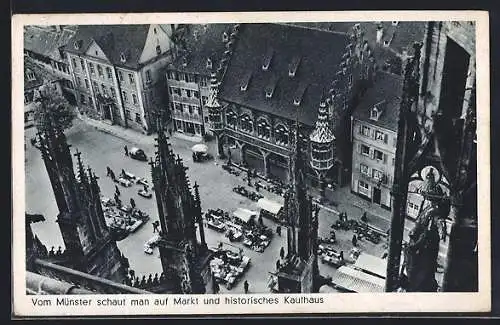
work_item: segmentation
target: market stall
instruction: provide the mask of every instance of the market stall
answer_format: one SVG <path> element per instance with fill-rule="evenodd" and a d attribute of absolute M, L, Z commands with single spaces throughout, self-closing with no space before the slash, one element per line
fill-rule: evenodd
<path fill-rule="evenodd" d="M 262 198 L 257 201 L 258 206 L 261 208 L 260 215 L 260 216 L 265 218 L 270 219 L 276 222 L 281 223 L 284 221 L 283 206 L 283 204 L 270 200 L 266 198 Z"/>

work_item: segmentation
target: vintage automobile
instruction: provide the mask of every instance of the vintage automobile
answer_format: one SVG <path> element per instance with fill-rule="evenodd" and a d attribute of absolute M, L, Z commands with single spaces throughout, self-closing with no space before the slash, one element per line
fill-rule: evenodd
<path fill-rule="evenodd" d="M 133 159 L 141 161 L 147 161 L 147 157 L 143 150 L 135 147 L 133 147 L 129 152 L 129 156 Z"/>
<path fill-rule="evenodd" d="M 126 179 L 122 177 L 121 176 L 118 180 L 118 183 L 123 186 L 125 187 L 129 187 L 133 185 L 132 184 L 131 181 Z"/>
<path fill-rule="evenodd" d="M 148 199 L 152 197 L 152 192 L 151 192 L 148 190 L 141 189 L 139 190 L 138 191 L 138 195 L 142 196 L 140 197 L 148 198 Z"/>
<path fill-rule="evenodd" d="M 150 187 L 152 186 L 148 183 L 148 182 L 146 178 L 142 177 L 140 178 L 136 178 L 136 184 L 145 186 Z"/>
<path fill-rule="evenodd" d="M 156 247 L 161 239 L 162 238 L 158 235 L 155 235 L 147 241 L 146 244 L 147 245 L 153 248 Z"/>
<path fill-rule="evenodd" d="M 342 252 L 338 253 L 330 250 L 326 250 L 321 256 L 321 262 L 324 263 L 337 267 L 339 267 L 345 265 L 345 261 L 343 257 L 343 253 Z"/>
<path fill-rule="evenodd" d="M 114 206 L 114 202 L 109 198 L 105 197 L 101 197 L 101 202 L 104 207 L 107 207 Z"/>
<path fill-rule="evenodd" d="M 212 159 L 213 157 L 208 153 L 208 149 L 207 145 L 201 143 L 195 145 L 191 148 L 192 152 L 192 157 L 194 162 L 199 162 Z"/>
<path fill-rule="evenodd" d="M 151 255 L 153 254 L 153 250 L 152 247 L 147 244 L 145 244 L 144 247 L 144 253 L 149 254 L 147 255 Z"/>
<path fill-rule="evenodd" d="M 123 205 L 119 207 L 120 210 L 126 213 L 130 213 L 132 211 L 132 207 L 129 205 Z"/>

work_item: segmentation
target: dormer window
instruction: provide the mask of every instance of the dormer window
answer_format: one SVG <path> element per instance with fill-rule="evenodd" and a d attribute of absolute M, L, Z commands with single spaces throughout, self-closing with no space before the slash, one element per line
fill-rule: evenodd
<path fill-rule="evenodd" d="M 398 26 L 399 22 L 397 21 L 392 21 L 392 25 L 394 26 Z"/>
<path fill-rule="evenodd" d="M 293 78 L 295 75 L 298 69 L 299 63 L 300 65 L 301 58 L 299 57 L 294 57 L 292 60 L 292 61 L 289 66 L 289 72 L 288 70 L 289 77 Z"/>
<path fill-rule="evenodd" d="M 371 120 L 378 121 L 379 118 L 382 112 L 382 105 L 385 101 L 385 100 L 381 102 L 380 102 L 375 105 L 374 106 L 371 110 L 370 114 L 370 118 Z"/>
<path fill-rule="evenodd" d="M 268 49 L 268 51 L 266 52 L 262 66 L 262 70 L 264 71 L 268 71 L 269 68 L 271 63 L 274 52 L 274 50 L 272 49 Z"/>
<path fill-rule="evenodd" d="M 307 87 L 307 84 L 305 83 L 301 83 L 297 89 L 297 91 L 296 91 L 293 99 L 293 103 L 295 106 L 299 106 L 300 105 L 303 98 L 303 96 Z"/>
<path fill-rule="evenodd" d="M 161 50 L 161 46 L 159 45 L 156 46 L 156 51 L 157 55 L 160 55 L 162 51 Z"/>
<path fill-rule="evenodd" d="M 357 22 L 354 26 L 354 30 L 359 31 L 360 29 L 360 24 L 358 23 Z"/>
<path fill-rule="evenodd" d="M 80 49 L 82 45 L 82 41 L 80 40 L 76 41 L 74 43 L 74 47 L 77 51 L 78 50 Z"/>
<path fill-rule="evenodd" d="M 209 58 L 207 58 L 206 64 L 206 68 L 208 69 L 212 69 L 212 60 Z"/>
<path fill-rule="evenodd" d="M 383 47 L 388 47 L 390 43 L 390 41 L 388 40 L 384 40 L 383 45 L 385 46 Z"/>
<path fill-rule="evenodd" d="M 32 71 L 28 71 L 26 74 L 27 79 L 30 81 L 32 81 L 36 79 L 35 75 Z"/>
<path fill-rule="evenodd" d="M 123 63 L 125 63 L 127 59 L 125 53 L 122 52 L 120 55 L 120 61 Z"/>
<path fill-rule="evenodd" d="M 267 99 L 273 98 L 272 97 L 273 95 L 275 90 L 278 79 L 274 76 L 273 76 L 270 81 L 268 85 L 265 89 L 265 95 Z"/>
<path fill-rule="evenodd" d="M 247 90 L 248 88 L 249 83 L 252 75 L 251 72 L 246 72 L 248 73 L 244 75 L 240 86 L 240 90 L 243 92 Z"/>
<path fill-rule="evenodd" d="M 229 41 L 229 36 L 227 32 L 223 32 L 222 39 L 222 40 L 224 43 Z"/>

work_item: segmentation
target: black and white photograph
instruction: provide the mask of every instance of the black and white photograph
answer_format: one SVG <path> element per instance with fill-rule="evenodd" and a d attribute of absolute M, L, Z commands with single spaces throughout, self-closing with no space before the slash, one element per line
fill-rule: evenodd
<path fill-rule="evenodd" d="M 196 305 L 231 313 L 231 304 L 265 304 L 272 313 L 273 303 L 307 311 L 307 304 L 322 304 L 321 310 L 330 310 L 323 297 L 354 293 L 364 294 L 391 294 L 395 302 L 413 293 L 435 293 L 432 297 L 454 293 L 479 293 L 488 262 L 480 262 L 479 254 L 489 259 L 489 208 L 480 215 L 478 206 L 488 207 L 490 199 L 478 194 L 478 185 L 490 171 L 480 166 L 489 155 L 478 148 L 490 144 L 483 109 L 477 110 L 476 66 L 487 72 L 488 62 L 475 62 L 478 49 L 478 16 L 436 20 L 400 20 L 392 19 L 299 20 L 234 21 L 155 19 L 154 23 L 99 23 L 43 20 L 21 24 L 22 73 L 13 77 L 24 92 L 23 105 L 19 94 L 13 98 L 18 110 L 24 109 L 24 134 L 15 147 L 24 163 L 13 199 L 24 201 L 14 217 L 14 240 L 23 243 L 23 254 L 14 256 L 24 268 L 20 282 L 32 310 L 56 304 L 41 298 L 51 295 L 70 297 L 57 301 L 58 308 L 81 308 L 89 304 L 116 307 L 155 307 Z M 91 295 L 102 295 L 107 298 L 90 302 Z"/>

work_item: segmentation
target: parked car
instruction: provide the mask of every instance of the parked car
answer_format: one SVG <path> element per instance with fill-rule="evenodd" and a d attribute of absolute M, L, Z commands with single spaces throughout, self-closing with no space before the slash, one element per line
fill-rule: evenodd
<path fill-rule="evenodd" d="M 144 253 L 149 254 L 147 255 L 151 255 L 153 254 L 153 250 L 152 247 L 147 244 L 145 244 L 144 247 Z"/>
<path fill-rule="evenodd" d="M 114 202 L 109 198 L 105 197 L 101 197 L 101 201 L 103 206 L 107 207 L 115 205 L 114 204 Z"/>
<path fill-rule="evenodd" d="M 128 180 L 122 177 L 121 176 L 118 180 L 118 183 L 123 186 L 125 187 L 129 187 L 132 186 L 132 183 Z"/>
<path fill-rule="evenodd" d="M 138 195 L 139 195 L 145 198 L 149 198 L 148 199 L 152 197 L 152 193 L 149 191 L 143 190 L 145 189 L 142 189 L 138 190 Z"/>
<path fill-rule="evenodd" d="M 144 151 L 141 149 L 134 147 L 129 151 L 129 156 L 133 159 L 135 159 L 141 161 L 147 161 L 147 157 Z"/>
<path fill-rule="evenodd" d="M 226 228 L 224 224 L 223 223 L 216 220 L 210 220 L 212 221 L 207 221 L 207 225 L 208 227 L 220 232 L 224 232 Z"/>

